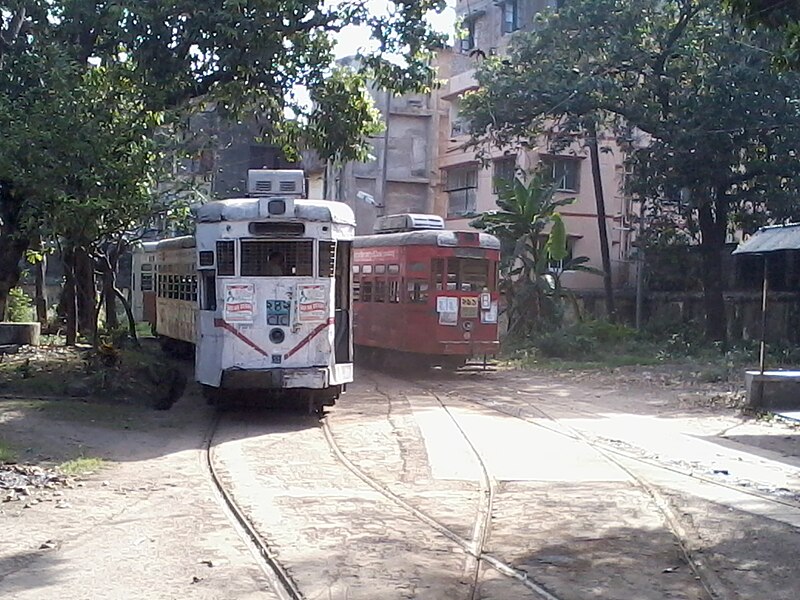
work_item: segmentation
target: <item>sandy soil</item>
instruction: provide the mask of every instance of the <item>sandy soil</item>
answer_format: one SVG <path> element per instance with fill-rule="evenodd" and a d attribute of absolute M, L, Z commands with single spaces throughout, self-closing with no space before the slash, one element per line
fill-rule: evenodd
<path fill-rule="evenodd" d="M 212 416 L 192 385 L 185 396 L 166 413 L 134 405 L 110 407 L 99 404 L 65 401 L 45 402 L 11 398 L 0 400 L 0 437 L 17 452 L 20 462 L 51 465 L 82 456 L 103 458 L 104 467 L 75 479 L 73 487 L 35 494 L 39 502 L 28 507 L 21 501 L 0 503 L 0 596 L 4 598 L 274 598 L 262 570 L 221 510 L 200 464 L 200 449 Z M 783 460 L 787 471 L 760 476 L 758 459 L 740 463 L 755 470 L 740 476 L 771 484 L 796 468 L 798 460 L 797 431 L 790 426 L 743 417 L 735 407 L 740 389 L 727 383 L 707 383 L 670 370 L 627 369 L 611 373 L 530 374 L 521 372 L 499 372 L 471 383 L 440 382 L 443 389 L 509 396 L 520 391 L 548 400 L 548 408 L 580 425 L 580 417 L 592 411 L 592 403 L 620 414 L 691 423 L 699 439 L 705 434 L 752 456 L 765 455 L 774 463 Z M 713 544 L 720 569 L 732 574 L 725 582 L 735 590 L 740 577 L 751 582 L 742 589 L 759 591 L 760 597 L 789 598 L 785 590 L 773 594 L 759 571 L 766 571 L 776 578 L 776 585 L 784 586 L 797 572 L 786 565 L 787 554 L 797 556 L 796 529 L 752 516 L 752 527 L 742 528 L 745 516 L 726 507 L 719 515 L 709 502 L 675 492 L 673 502 L 693 520 L 699 534 Z M 425 476 L 424 449 L 411 439 L 397 441 L 421 461 L 402 472 Z M 613 429 L 596 429 L 597 435 L 617 439 Z M 737 556 L 744 548 L 752 548 L 752 560 Z M 403 412 L 392 413 L 394 421 L 411 418 Z M 744 532 L 738 537 L 723 534 L 738 527 Z M 768 544 L 769 536 L 779 536 L 781 544 Z M 335 410 L 348 411 L 346 398 Z M 625 421 L 610 421 L 614 426 L 625 427 Z M 757 597 L 735 592 L 734 598 Z M 739 561 L 732 572 L 728 567 L 734 559 Z M 289 535 L 275 532 L 275 540 Z"/>

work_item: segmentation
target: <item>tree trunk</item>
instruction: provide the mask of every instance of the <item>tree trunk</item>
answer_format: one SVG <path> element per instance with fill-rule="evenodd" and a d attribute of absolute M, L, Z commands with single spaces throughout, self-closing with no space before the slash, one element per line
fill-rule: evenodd
<path fill-rule="evenodd" d="M 701 233 L 701 247 L 703 270 L 702 276 L 703 282 L 705 317 L 705 330 L 706 338 L 710 341 L 727 342 L 727 324 L 723 294 L 722 267 L 722 252 L 724 248 L 728 220 L 727 207 L 724 200 L 716 199 L 703 203 L 698 210 L 698 221 Z"/>
<path fill-rule="evenodd" d="M 10 185 L 6 182 L 0 181 L 0 321 L 5 318 L 8 295 L 11 289 L 17 285 L 21 274 L 20 263 L 30 243 L 28 238 L 21 229 L 20 216 L 22 202 L 13 195 Z"/>
<path fill-rule="evenodd" d="M 597 213 L 598 228 L 602 262 L 606 309 L 609 321 L 613 323 L 616 321 L 616 315 L 609 248 L 604 196 L 599 159 L 599 148 L 596 125 L 592 120 L 588 128 L 588 141 L 590 153 L 590 159 Z"/>
<path fill-rule="evenodd" d="M 78 247 L 74 249 L 75 281 L 75 286 L 77 305 L 78 331 L 88 339 L 93 339 L 96 326 L 96 299 L 94 269 L 94 262 L 84 248 Z"/>
<path fill-rule="evenodd" d="M 101 257 L 98 262 L 102 273 L 102 292 L 105 310 L 106 324 L 106 329 L 111 330 L 116 329 L 120 326 L 117 314 L 117 306 L 116 302 L 117 296 L 115 292 L 116 284 L 116 271 L 118 263 L 120 251 L 120 244 L 116 244 L 115 246 L 108 249 L 106 254 Z"/>
<path fill-rule="evenodd" d="M 77 306 L 75 278 L 75 262 L 74 251 L 71 249 L 65 249 L 62 254 L 65 276 L 65 282 L 62 297 L 66 323 L 66 346 L 75 346 L 77 342 Z"/>
<path fill-rule="evenodd" d="M 48 319 L 47 312 L 48 311 L 46 289 L 46 279 L 47 259 L 42 247 L 41 241 L 39 241 L 39 250 L 41 253 L 41 259 L 34 265 L 35 275 L 35 300 L 36 318 L 43 330 L 46 328 Z"/>
<path fill-rule="evenodd" d="M 138 347 L 140 345 L 136 331 L 136 322 L 129 302 L 118 288 L 114 287 L 113 291 L 121 301 L 127 317 L 128 322 L 129 334 L 134 345 Z"/>

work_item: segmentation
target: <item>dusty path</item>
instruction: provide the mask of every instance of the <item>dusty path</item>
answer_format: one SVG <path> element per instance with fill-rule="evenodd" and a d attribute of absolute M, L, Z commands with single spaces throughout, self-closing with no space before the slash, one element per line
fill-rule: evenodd
<path fill-rule="evenodd" d="M 188 599 L 275 598 L 256 562 L 219 507 L 205 479 L 199 450 L 210 415 L 196 396 L 186 396 L 166 414 L 147 410 L 123 412 L 121 416 L 91 407 L 55 412 L 13 407 L 13 403 L 1 402 L 3 436 L 31 459 L 88 456 L 105 458 L 110 464 L 57 496 L 43 494 L 43 502 L 26 509 L 21 502 L 0 503 L 0 597 L 18 599 L 184 598 Z M 67 507 L 56 508 L 58 500 Z"/>
<path fill-rule="evenodd" d="M 509 600 L 543 597 L 482 561 L 477 592 L 472 594 L 470 548 L 487 497 L 474 445 L 493 481 L 492 516 L 483 551 L 526 573 L 559 599 L 704 599 L 709 597 L 686 563 L 663 513 L 626 469 L 630 468 L 657 487 L 681 522 L 693 551 L 711 566 L 722 587 L 717 600 L 793 600 L 797 574 L 800 461 L 795 429 L 745 418 L 735 411 L 682 401 L 679 390 L 513 372 L 403 380 L 361 370 L 355 383 L 326 419 L 337 448 L 368 480 L 347 467 L 336 453 L 317 419 L 272 411 L 236 410 L 222 415 L 213 457 L 229 489 L 307 598 L 337 600 L 413 598 Z M 2 436 L 31 460 L 101 456 L 109 465 L 60 495 L 26 509 L 16 502 L 0 504 L 0 594 L 5 598 L 274 598 L 264 573 L 219 506 L 207 478 L 200 448 L 212 415 L 192 391 L 168 412 L 68 410 L 0 402 Z M 619 453 L 620 464 L 607 461 L 569 431 Z M 426 515 L 436 526 L 415 516 L 392 496 Z"/>

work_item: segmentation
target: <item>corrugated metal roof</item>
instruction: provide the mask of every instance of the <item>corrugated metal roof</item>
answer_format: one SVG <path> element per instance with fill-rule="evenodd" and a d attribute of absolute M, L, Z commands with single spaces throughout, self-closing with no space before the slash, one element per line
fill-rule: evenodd
<path fill-rule="evenodd" d="M 760 229 L 746 241 L 742 243 L 731 253 L 735 255 L 742 254 L 762 254 L 772 252 L 790 250 L 800 250 L 800 223 L 765 227 Z"/>

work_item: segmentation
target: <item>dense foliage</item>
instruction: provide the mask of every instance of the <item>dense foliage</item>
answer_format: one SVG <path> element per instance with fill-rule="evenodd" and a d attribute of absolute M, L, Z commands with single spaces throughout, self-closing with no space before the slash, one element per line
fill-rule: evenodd
<path fill-rule="evenodd" d="M 19 261 L 33 240 L 41 237 L 62 241 L 66 254 L 88 255 L 118 244 L 121 235 L 148 217 L 154 209 L 154 183 L 159 177 L 163 148 L 157 141 L 186 112 L 213 105 L 223 117 L 255 119 L 262 126 L 265 139 L 285 146 L 289 153 L 303 147 L 317 150 L 322 158 L 364 158 L 366 151 L 365 136 L 376 131 L 379 117 L 367 97 L 367 81 L 397 92 L 425 89 L 431 82 L 430 52 L 442 43 L 442 36 L 432 31 L 424 17 L 431 10 L 443 10 L 444 0 L 394 1 L 386 14 L 372 14 L 369 1 L 348 0 L 332 3 L 322 0 L 113 0 L 0 0 L 0 185 L 0 316 L 4 314 L 7 295 L 19 280 Z M 352 25 L 367 26 L 374 42 L 359 58 L 360 71 L 338 70 L 333 66 L 333 36 Z M 313 102 L 298 101 L 302 87 Z M 66 265 L 68 278 L 75 265 Z"/>
<path fill-rule="evenodd" d="M 545 130 L 556 143 L 566 143 L 581 136 L 596 123 L 615 134 L 618 147 L 624 150 L 633 174 L 627 179 L 629 193 L 646 204 L 650 214 L 668 217 L 699 240 L 703 253 L 707 336 L 722 341 L 727 334 L 720 277 L 721 255 L 728 232 L 735 226 L 748 231 L 768 221 L 781 221 L 796 213 L 800 178 L 800 77 L 794 73 L 773 71 L 770 50 L 779 40 L 765 32 L 749 33 L 730 20 L 718 3 L 705 0 L 573 0 L 541 23 L 535 32 L 514 36 L 508 57 L 488 59 L 477 71 L 480 89 L 463 100 L 474 133 L 473 144 L 507 145 L 534 139 Z"/>

